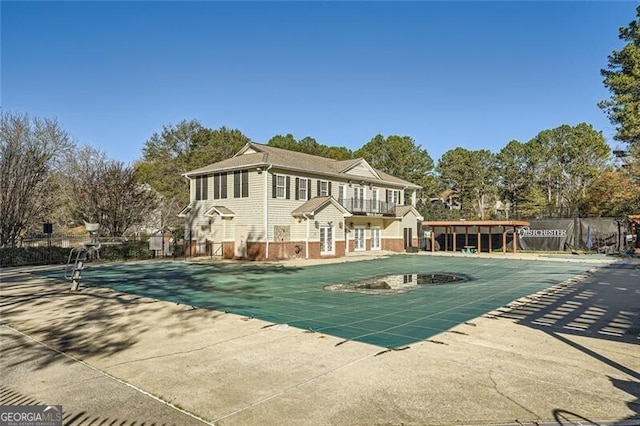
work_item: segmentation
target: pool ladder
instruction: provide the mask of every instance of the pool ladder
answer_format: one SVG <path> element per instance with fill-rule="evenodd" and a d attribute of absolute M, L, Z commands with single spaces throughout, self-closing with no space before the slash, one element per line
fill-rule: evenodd
<path fill-rule="evenodd" d="M 72 281 L 71 290 L 76 292 L 79 288 L 82 270 L 84 269 L 84 265 L 88 258 L 89 248 L 86 244 L 82 246 L 76 247 L 71 249 L 65 269 L 65 278 Z"/>

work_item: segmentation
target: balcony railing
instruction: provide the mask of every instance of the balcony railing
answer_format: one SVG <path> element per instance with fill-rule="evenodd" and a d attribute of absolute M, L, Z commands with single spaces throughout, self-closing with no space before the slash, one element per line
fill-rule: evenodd
<path fill-rule="evenodd" d="M 346 199 L 338 199 L 340 204 L 353 214 L 366 215 L 395 215 L 395 209 L 396 203 L 382 201 L 378 200 L 354 198 L 348 198 Z"/>

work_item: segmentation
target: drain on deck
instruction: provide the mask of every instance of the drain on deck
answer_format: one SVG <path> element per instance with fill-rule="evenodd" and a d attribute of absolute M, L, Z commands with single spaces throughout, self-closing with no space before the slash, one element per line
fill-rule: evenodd
<path fill-rule="evenodd" d="M 354 292 L 368 294 L 393 294 L 402 293 L 417 289 L 424 286 L 435 285 L 452 284 L 470 280 L 470 277 L 462 274 L 444 273 L 423 273 L 419 274 L 396 274 L 380 276 L 361 281 L 330 285 L 324 287 L 325 290 L 332 291 Z"/>

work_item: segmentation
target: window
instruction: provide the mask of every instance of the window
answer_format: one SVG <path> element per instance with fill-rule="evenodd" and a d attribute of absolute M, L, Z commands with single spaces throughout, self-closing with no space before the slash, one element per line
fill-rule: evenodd
<path fill-rule="evenodd" d="M 286 184 L 286 180 L 285 176 L 278 175 L 277 177 L 276 175 L 276 187 L 277 185 L 276 194 L 276 198 L 285 198 Z"/>
<path fill-rule="evenodd" d="M 341 204 L 343 204 L 347 197 L 347 190 L 346 185 L 339 185 L 339 190 L 338 199 Z"/>
<path fill-rule="evenodd" d="M 319 230 L 320 230 L 320 251 L 321 255 L 334 254 L 334 247 L 333 230 L 333 226 L 321 226 Z"/>
<path fill-rule="evenodd" d="M 216 173 L 213 175 L 214 179 L 214 199 L 227 199 L 227 172 L 223 173 Z"/>
<path fill-rule="evenodd" d="M 387 202 L 391 204 L 400 204 L 400 191 L 398 190 L 387 190 Z"/>
<path fill-rule="evenodd" d="M 322 180 L 318 180 L 317 183 L 317 195 L 320 196 L 327 196 L 331 195 L 331 183 L 327 181 Z"/>
<path fill-rule="evenodd" d="M 248 197 L 248 172 L 246 169 L 241 171 L 234 171 L 234 198 L 244 198 Z"/>
<path fill-rule="evenodd" d="M 310 199 L 311 180 L 306 178 L 296 178 L 296 200 L 306 200 Z"/>
<path fill-rule="evenodd" d="M 290 199 L 290 177 L 282 175 L 273 175 L 272 184 L 272 198 L 286 199 Z"/>
<path fill-rule="evenodd" d="M 196 192 L 195 197 L 196 200 L 208 200 L 208 176 L 196 176 L 195 184 L 196 188 Z"/>

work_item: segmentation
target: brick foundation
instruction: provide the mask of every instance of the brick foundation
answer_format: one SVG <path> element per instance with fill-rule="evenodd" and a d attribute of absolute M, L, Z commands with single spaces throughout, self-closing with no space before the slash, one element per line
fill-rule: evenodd
<path fill-rule="evenodd" d="M 243 258 L 247 260 L 273 260 L 302 259 L 307 258 L 305 251 L 306 246 L 304 242 L 269 242 L 269 255 L 268 259 L 266 257 L 266 243 L 262 242 L 249 242 L 247 245 L 247 255 Z M 345 245 L 344 241 L 337 241 L 335 244 L 335 253 L 331 255 L 320 255 L 320 242 L 308 242 L 309 254 L 308 258 L 313 259 L 332 258 L 345 256 Z M 225 242 L 223 245 L 223 257 L 226 259 L 240 259 L 235 256 L 234 242 Z"/>
<path fill-rule="evenodd" d="M 387 251 L 400 252 L 404 252 L 405 248 L 404 247 L 404 240 L 402 239 L 383 239 L 382 242 L 382 249 Z"/>

